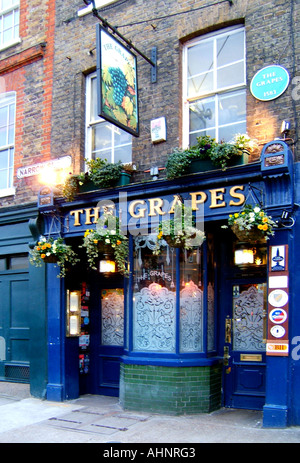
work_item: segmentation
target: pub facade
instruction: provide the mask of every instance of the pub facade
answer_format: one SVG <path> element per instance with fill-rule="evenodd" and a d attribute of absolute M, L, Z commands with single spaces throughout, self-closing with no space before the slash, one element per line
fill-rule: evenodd
<path fill-rule="evenodd" d="M 297 392 L 300 380 L 300 319 L 297 307 L 297 289 L 299 285 L 299 147 L 299 82 L 296 56 L 299 51 L 299 6 L 294 2 L 274 1 L 272 7 L 261 1 L 245 5 L 242 0 L 210 2 L 154 2 L 150 13 L 142 0 L 70 0 L 51 2 L 51 33 L 36 62 L 45 65 L 44 76 L 52 76 L 44 85 L 43 99 L 36 99 L 27 76 L 27 101 L 31 101 L 31 118 L 43 107 L 43 124 L 35 126 L 41 138 L 23 135 L 19 116 L 16 120 L 16 150 L 22 140 L 10 179 L 11 191 L 3 191 L 1 226 L 2 281 L 13 309 L 11 317 L 4 302 L 0 305 L 3 328 L 21 328 L 0 330 L 0 380 L 30 382 L 31 395 L 55 401 L 71 400 L 85 394 L 115 395 L 124 409 L 173 414 L 209 413 L 222 407 L 262 410 L 264 427 L 282 427 L 300 424 L 300 400 Z M 15 269 L 6 267 L 16 255 L 22 260 Z M 26 376 L 9 375 L 10 370 L 20 371 L 25 366 Z"/>

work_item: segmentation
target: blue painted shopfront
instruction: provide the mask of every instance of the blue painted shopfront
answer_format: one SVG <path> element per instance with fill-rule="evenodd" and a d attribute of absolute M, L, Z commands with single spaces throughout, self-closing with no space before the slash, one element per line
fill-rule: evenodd
<path fill-rule="evenodd" d="M 55 210 L 40 210 L 45 226 L 45 234 L 61 235 L 78 250 L 85 230 L 93 228 L 104 204 L 114 205 L 128 235 L 130 250 L 129 260 L 131 271 L 129 279 L 119 276 L 105 278 L 97 272 L 88 270 L 83 257 L 79 266 L 71 270 L 65 279 L 57 278 L 57 269 L 53 264 L 47 265 L 48 305 L 48 375 L 47 396 L 48 400 L 64 400 L 84 393 L 118 395 L 120 366 L 145 366 L 177 368 L 220 368 L 220 406 L 239 408 L 262 409 L 264 413 L 264 426 L 280 426 L 299 423 L 299 406 L 295 394 L 299 378 L 297 359 L 291 356 L 292 344 L 289 355 L 266 355 L 266 342 L 270 336 L 268 332 L 268 251 L 271 246 L 288 245 L 289 278 L 289 341 L 295 340 L 300 322 L 295 303 L 295 290 L 299 277 L 297 273 L 297 257 L 299 250 L 296 241 L 297 224 L 294 191 L 294 176 L 291 151 L 284 145 L 284 155 L 277 164 L 263 156 L 261 162 L 206 173 L 194 174 L 171 181 L 163 180 L 142 184 L 133 184 L 117 189 L 101 190 L 78 195 L 71 204 L 57 198 Z M 228 215 L 241 209 L 245 201 L 262 201 L 268 214 L 281 223 L 275 234 L 267 244 L 257 246 L 256 252 L 264 257 L 263 265 L 246 268 L 233 264 L 233 254 L 238 242 L 231 231 L 222 227 L 227 221 Z M 158 268 L 151 263 L 151 235 L 163 214 L 167 214 L 179 198 L 190 202 L 198 216 L 203 218 L 206 239 L 200 249 L 196 249 L 188 255 L 178 249 L 165 248 Z M 66 337 L 66 291 L 82 290 L 88 288 L 84 305 L 88 342 L 76 337 Z M 283 209 L 291 215 L 291 221 L 281 222 Z M 122 395 L 126 397 L 126 386 L 122 378 Z M 150 316 L 159 320 L 156 324 L 148 322 Z M 188 311 L 196 301 L 195 312 Z M 234 312 L 236 306 L 247 312 Z M 136 233 L 137 229 L 143 230 L 143 235 Z M 118 307 L 118 320 L 114 311 Z M 117 329 L 113 332 L 111 321 Z M 253 303 L 248 312 L 246 306 Z M 252 322 L 245 327 L 247 319 Z"/>

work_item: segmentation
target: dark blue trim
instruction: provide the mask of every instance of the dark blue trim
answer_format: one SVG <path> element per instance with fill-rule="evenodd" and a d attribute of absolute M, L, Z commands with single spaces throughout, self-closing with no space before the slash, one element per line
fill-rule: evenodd
<path fill-rule="evenodd" d="M 121 357 L 121 362 L 125 364 L 136 365 L 149 365 L 153 366 L 176 367 L 185 367 L 200 366 L 204 367 L 222 363 L 223 360 L 222 357 L 200 358 L 190 358 L 186 359 L 182 358 L 169 358 L 164 356 L 160 358 L 137 357 L 127 356 Z"/>

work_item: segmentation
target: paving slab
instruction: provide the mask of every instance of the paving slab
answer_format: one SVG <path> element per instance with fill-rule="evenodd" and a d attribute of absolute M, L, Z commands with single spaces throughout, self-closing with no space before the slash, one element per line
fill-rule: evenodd
<path fill-rule="evenodd" d="M 9 395 L 0 390 L 0 443 L 96 443 L 101 444 L 99 456 L 103 455 L 104 449 L 130 445 L 146 444 L 179 445 L 196 446 L 203 443 L 300 443 L 300 427 L 293 427 L 282 429 L 263 429 L 262 424 L 262 412 L 250 410 L 224 409 L 208 414 L 201 414 L 185 416 L 172 416 L 130 411 L 122 409 L 117 398 L 87 395 L 75 400 L 63 402 L 52 402 L 29 397 L 17 387 L 15 395 Z"/>

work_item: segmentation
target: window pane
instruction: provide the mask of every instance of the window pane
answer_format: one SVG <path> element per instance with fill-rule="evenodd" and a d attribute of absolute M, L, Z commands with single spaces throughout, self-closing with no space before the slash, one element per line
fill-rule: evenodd
<path fill-rule="evenodd" d="M 19 269 L 23 269 L 28 268 L 29 264 L 28 256 L 26 255 L 22 255 L 18 256 L 15 256 L 10 258 L 10 262 L 9 269 L 14 270 Z"/>
<path fill-rule="evenodd" d="M 6 169 L 8 168 L 9 164 L 8 162 L 9 152 L 8 150 L 5 150 L 0 152 L 0 168 L 1 170 Z"/>
<path fill-rule="evenodd" d="M 6 269 L 6 258 L 0 258 L 0 271 L 5 271 Z"/>
<path fill-rule="evenodd" d="M 236 134 L 241 133 L 246 133 L 246 122 L 241 122 L 228 126 L 220 127 L 219 130 L 219 140 L 229 141 L 233 139 Z"/>
<path fill-rule="evenodd" d="M 194 96 L 207 93 L 213 91 L 213 41 L 204 41 L 188 49 L 188 97 Z"/>
<path fill-rule="evenodd" d="M 197 75 L 205 73 L 208 71 L 212 70 L 213 66 L 213 41 L 203 41 L 203 42 L 193 46 L 188 49 L 188 77 L 193 77 Z"/>
<path fill-rule="evenodd" d="M 97 112 L 98 112 L 97 107 L 97 80 L 98 79 L 94 78 L 92 79 L 91 80 L 91 109 L 90 120 L 93 121 L 99 119 Z"/>
<path fill-rule="evenodd" d="M 226 65 L 234 61 L 244 60 L 244 32 L 242 29 L 241 31 L 228 35 L 223 36 L 217 39 L 217 65 L 218 67 Z"/>
<path fill-rule="evenodd" d="M 176 253 L 173 248 L 166 246 L 160 256 L 154 256 L 152 250 L 155 245 L 153 236 L 143 236 L 139 235 L 135 240 L 134 283 L 134 302 L 133 311 L 134 327 L 133 346 L 135 351 L 170 352 L 175 352 L 176 329 L 176 297 L 175 293 L 176 277 Z"/>
<path fill-rule="evenodd" d="M 202 249 L 196 249 L 188 252 L 181 251 L 181 266 L 180 273 L 181 277 L 180 306 L 180 352 L 199 352 L 203 350 L 203 276 Z"/>
<path fill-rule="evenodd" d="M 215 138 L 215 128 L 216 124 L 215 113 L 215 98 L 206 98 L 190 104 L 190 147 L 196 144 L 197 140 L 196 138 L 201 135 L 209 135 Z"/>
<path fill-rule="evenodd" d="M 127 159 L 131 159 L 131 145 L 124 146 L 116 148 L 115 147 L 114 154 L 114 162 L 117 163 L 120 161 L 123 163 L 126 163 L 131 162 Z"/>
<path fill-rule="evenodd" d="M 246 105 L 245 90 L 226 94 L 219 97 L 218 112 L 219 110 L 219 125 L 228 124 L 232 124 L 237 122 L 241 122 L 246 120 Z"/>
<path fill-rule="evenodd" d="M 112 136 L 110 128 L 110 124 L 106 123 L 101 123 L 93 127 L 92 132 L 92 158 L 99 157 L 103 159 L 107 159 L 108 162 L 112 162 L 112 145 L 111 147 L 112 140 Z"/>
<path fill-rule="evenodd" d="M 7 175 L 7 171 L 0 170 L 0 189 L 4 189 L 8 188 Z"/>
<path fill-rule="evenodd" d="M 238 85 L 243 83 L 244 81 L 244 62 L 240 62 L 222 68 L 218 70 L 217 75 L 217 83 L 218 89 Z"/>

